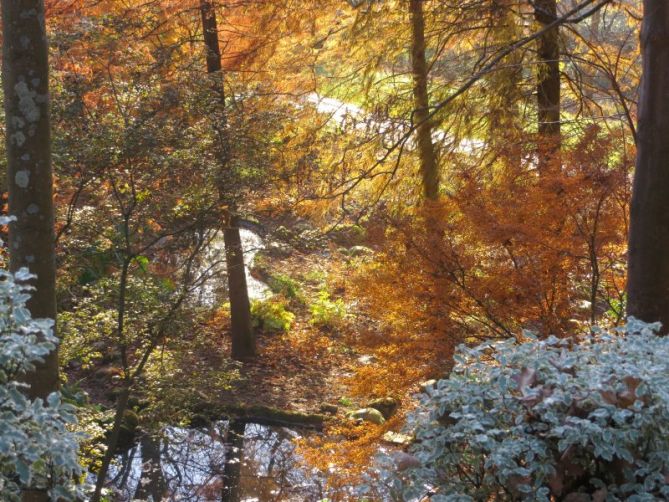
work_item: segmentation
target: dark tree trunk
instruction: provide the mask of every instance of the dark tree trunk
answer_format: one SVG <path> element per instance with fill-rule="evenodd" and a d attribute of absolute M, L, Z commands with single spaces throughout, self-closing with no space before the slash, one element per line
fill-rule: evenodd
<path fill-rule="evenodd" d="M 628 314 L 648 322 L 662 321 L 665 334 L 669 325 L 669 96 L 667 92 L 669 88 L 669 3 L 665 0 L 644 0 L 644 14 L 641 38 L 643 61 L 643 76 L 640 95 L 638 129 L 637 160 L 631 207 L 628 270 Z"/>
<path fill-rule="evenodd" d="M 215 8 L 209 0 L 201 0 L 200 7 L 206 51 L 207 72 L 214 77 L 215 92 L 218 98 L 218 109 L 215 113 L 215 131 L 218 140 L 217 151 L 220 167 L 219 179 L 217 182 L 221 204 L 230 208 L 231 213 L 224 234 L 231 315 L 232 345 L 232 358 L 243 359 L 253 357 L 256 353 L 255 340 L 251 322 L 250 307 L 244 264 L 244 257 L 239 228 L 234 210 L 234 204 L 228 199 L 226 191 L 232 188 L 223 186 L 229 164 L 230 153 L 225 106 L 225 93 L 216 15 Z"/>
<path fill-rule="evenodd" d="M 234 420 L 230 422 L 228 431 L 226 459 L 224 467 L 223 479 L 222 502 L 239 502 L 241 499 L 241 472 L 243 457 L 243 453 L 244 439 L 246 423 L 242 421 Z"/>
<path fill-rule="evenodd" d="M 2 0 L 3 34 L 3 81 L 5 108 L 7 160 L 8 166 L 9 214 L 16 217 L 17 221 L 11 225 L 9 235 L 10 267 L 13 272 L 25 266 L 38 277 L 33 282 L 35 289 L 27 306 L 34 317 L 56 319 L 55 282 L 55 243 L 50 142 L 48 49 L 44 21 L 45 10 L 43 0 Z M 31 397 L 44 397 L 58 389 L 58 355 L 55 349 L 26 379 L 31 386 L 29 393 Z"/>
<path fill-rule="evenodd" d="M 561 98 L 559 27 L 555 26 L 538 39 L 538 82 L 537 87 L 538 127 L 539 139 L 541 143 L 539 163 L 548 161 L 560 148 L 561 140 L 560 106 Z M 535 17 L 542 29 L 556 20 L 557 16 L 557 0 L 535 0 Z"/>
<path fill-rule="evenodd" d="M 426 60 L 425 27 L 423 7 L 424 0 L 409 0 L 409 7 L 412 29 L 411 52 L 414 106 L 413 123 L 418 124 L 416 133 L 424 197 L 429 200 L 437 200 L 439 195 L 439 169 L 435 150 L 432 138 L 432 125 L 429 119 L 428 68 Z"/>
<path fill-rule="evenodd" d="M 249 358 L 256 355 L 255 339 L 250 314 L 250 307 L 244 262 L 243 250 L 237 216 L 233 217 L 224 232 L 224 237 L 231 316 L 232 346 L 232 358 L 239 360 Z"/>

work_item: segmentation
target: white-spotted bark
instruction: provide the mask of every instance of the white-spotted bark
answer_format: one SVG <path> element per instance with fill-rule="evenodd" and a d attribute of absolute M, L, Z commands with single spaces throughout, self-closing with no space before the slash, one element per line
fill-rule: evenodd
<path fill-rule="evenodd" d="M 53 192 L 50 143 L 48 47 L 45 28 L 45 13 L 43 0 L 2 0 L 3 34 L 3 81 L 6 128 L 6 145 L 8 169 L 9 214 L 16 218 L 9 231 L 10 268 L 14 271 L 26 266 L 37 277 L 33 282 L 35 289 L 28 306 L 34 317 L 56 319 L 55 282 L 55 253 Z M 58 388 L 58 357 L 55 349 L 26 379 L 31 386 L 30 397 L 44 397 Z"/>

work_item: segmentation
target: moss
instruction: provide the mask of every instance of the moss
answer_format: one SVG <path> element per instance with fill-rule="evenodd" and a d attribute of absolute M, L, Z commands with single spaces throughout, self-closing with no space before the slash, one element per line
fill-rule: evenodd
<path fill-rule="evenodd" d="M 255 423 L 261 423 L 265 422 L 269 425 L 278 425 L 282 424 L 291 425 L 317 427 L 321 427 L 326 419 L 325 415 L 317 414 L 312 414 L 295 411 L 281 409 L 259 405 L 253 405 L 249 406 L 241 406 L 231 409 L 237 417 Z"/>
<path fill-rule="evenodd" d="M 196 410 L 190 422 L 192 427 L 199 427 L 224 418 L 243 420 L 248 423 L 255 423 L 264 425 L 287 426 L 321 429 L 327 419 L 326 415 L 300 412 L 299 411 L 285 410 L 268 406 L 239 404 L 229 405 L 207 402 L 202 402 L 195 406 Z"/>

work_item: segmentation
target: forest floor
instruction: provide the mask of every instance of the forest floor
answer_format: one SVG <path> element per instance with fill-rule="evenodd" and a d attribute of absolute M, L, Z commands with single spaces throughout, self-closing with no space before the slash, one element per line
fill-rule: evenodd
<path fill-rule="evenodd" d="M 367 408 L 374 399 L 390 396 L 362 394 L 355 387 L 361 370 L 370 369 L 376 360 L 366 344 L 370 338 L 382 336 L 376 323 L 350 299 L 354 296 L 347 291 L 350 278 L 360 264 L 374 253 L 358 239 L 343 244 L 303 223 L 300 230 L 294 230 L 294 222 L 278 222 L 268 225 L 264 251 L 258 253 L 251 274 L 274 289 L 277 278 L 291 292 L 276 291 L 264 301 L 276 300 L 294 316 L 290 329 L 284 332 L 257 331 L 257 358 L 242 362 L 230 361 L 229 313 L 226 305 L 195 320 L 189 331 L 183 333 L 154 355 L 152 365 L 143 384 L 136 387 L 137 403 L 150 402 L 132 406 L 138 412 L 141 428 L 151 428 L 158 424 L 187 423 L 198 414 L 197 408 L 204 402 L 216 410 L 240 407 L 248 409 L 260 407 L 310 417 L 325 417 L 324 434 L 316 436 L 315 452 L 353 449 L 360 454 L 359 465 L 364 465 L 389 431 L 400 432 L 405 405 L 382 425 L 351 419 L 351 414 Z M 80 381 L 94 403 L 110 408 L 120 384 L 118 361 L 107 357 L 86 370 L 69 371 L 70 381 Z M 329 322 L 314 323 L 314 307 L 326 296 L 325 304 L 336 311 L 338 305 L 344 316 L 333 315 Z M 332 461 L 329 457 L 313 462 L 325 468 Z"/>
<path fill-rule="evenodd" d="M 255 359 L 243 362 L 239 368 L 239 378 L 219 394 L 221 401 L 240 402 L 248 406 L 256 405 L 310 414 L 321 413 L 325 410 L 362 408 L 365 403 L 351 396 L 349 383 L 355 378 L 356 370 L 368 363 L 368 356 L 354 348 L 357 333 L 368 329 L 364 316 L 347 315 L 344 323 L 333 320 L 332 325 L 316 326 L 311 320 L 310 302 L 327 290 L 334 301 L 345 296 L 344 281 L 339 280 L 341 275 L 346 273 L 348 261 L 336 244 L 322 237 L 313 237 L 318 243 L 302 243 L 299 237 L 291 239 L 295 246 L 280 242 L 283 247 L 281 253 L 263 252 L 257 258 L 262 264 L 251 269 L 255 277 L 267 282 L 279 277 L 295 286 L 297 299 L 289 299 L 286 308 L 296 316 L 288 333 L 270 333 L 260 330 L 258 334 L 258 355 Z M 230 340 L 224 324 L 207 328 L 224 335 L 219 338 L 223 351 L 228 352 Z M 272 231 L 281 234 L 282 227 L 274 224 Z"/>

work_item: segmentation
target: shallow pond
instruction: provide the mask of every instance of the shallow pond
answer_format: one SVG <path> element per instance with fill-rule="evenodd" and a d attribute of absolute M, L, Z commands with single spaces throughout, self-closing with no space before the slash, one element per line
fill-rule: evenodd
<path fill-rule="evenodd" d="M 296 452 L 293 440 L 300 437 L 300 433 L 288 428 L 223 421 L 214 424 L 207 429 L 166 428 L 161 437 L 143 436 L 134 447 L 117 456 L 109 478 L 114 491 L 114 500 L 121 501 L 141 500 L 205 502 L 212 501 L 234 502 L 299 501 L 317 501 L 325 498 L 324 477 L 317 472 L 305 466 Z"/>

